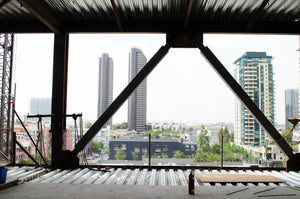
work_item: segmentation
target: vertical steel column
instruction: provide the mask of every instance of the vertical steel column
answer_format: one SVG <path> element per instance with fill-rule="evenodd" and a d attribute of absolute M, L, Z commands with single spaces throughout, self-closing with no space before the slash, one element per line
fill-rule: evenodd
<path fill-rule="evenodd" d="M 52 164 L 52 168 L 61 168 L 63 163 L 62 154 L 63 138 L 63 134 L 66 128 L 66 121 L 65 117 L 66 113 L 67 93 L 67 83 L 68 61 L 68 48 L 69 36 L 67 32 L 63 34 L 55 34 L 54 41 L 53 79 L 52 92 L 52 114 L 53 116 L 51 120 L 52 145 L 52 158 L 51 160 Z"/>
<path fill-rule="evenodd" d="M 149 136 L 148 140 L 149 138 L 148 143 L 149 146 L 148 147 L 148 156 L 149 154 L 148 160 L 149 158 L 148 164 L 148 168 L 150 171 L 151 165 L 151 134 L 150 131 L 148 136 Z"/>
<path fill-rule="evenodd" d="M 243 103 L 253 115 L 256 119 L 263 127 L 269 134 L 274 140 L 281 140 L 277 142 L 279 146 L 289 158 L 294 158 L 293 150 L 292 149 L 287 142 L 283 139 L 281 139 L 282 137 L 275 128 L 261 111 L 257 106 L 251 99 L 243 89 L 236 81 L 231 75 L 217 58 L 210 50 L 209 48 L 204 46 L 201 42 L 197 41 L 196 42 L 202 54 L 211 65 L 218 74 L 223 80 L 231 89 L 233 92 Z"/>
<path fill-rule="evenodd" d="M 121 106 L 128 98 L 131 94 L 138 86 L 150 73 L 168 52 L 171 46 L 167 44 L 166 46 L 162 46 L 158 51 L 140 71 L 134 78 L 112 103 L 100 117 L 91 127 L 86 133 L 78 142 L 75 146 L 74 150 L 72 151 L 73 155 L 75 155 L 79 153 L 98 132 L 103 126 L 111 117 Z"/>

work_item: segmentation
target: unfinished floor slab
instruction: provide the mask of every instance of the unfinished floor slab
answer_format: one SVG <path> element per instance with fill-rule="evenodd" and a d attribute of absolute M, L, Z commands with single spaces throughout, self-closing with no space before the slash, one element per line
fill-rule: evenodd
<path fill-rule="evenodd" d="M 25 183 L 8 188 L 0 191 L 0 199 L 6 199 L 19 198 L 26 199 L 38 199 L 43 198 L 47 199 L 60 198 L 67 199 L 82 198 L 87 199 L 87 198 L 124 199 L 155 199 L 160 198 L 171 199 L 194 198 L 211 198 L 215 199 L 242 198 L 244 199 L 261 197 L 266 198 L 283 198 L 300 199 L 300 189 L 293 187 L 252 187 L 208 186 L 209 187 L 201 186 L 195 188 L 195 195 L 188 195 L 187 186 L 141 186 L 137 185 L 133 186 L 125 185 L 116 185 L 94 184 L 86 185 L 88 184 L 69 184 L 47 183 Z"/>

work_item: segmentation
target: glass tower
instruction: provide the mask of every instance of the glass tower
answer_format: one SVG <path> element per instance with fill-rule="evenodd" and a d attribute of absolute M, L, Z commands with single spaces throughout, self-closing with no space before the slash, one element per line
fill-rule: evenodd
<path fill-rule="evenodd" d="M 291 123 L 289 122 L 288 121 L 289 118 L 298 118 L 298 100 L 299 90 L 297 89 L 288 89 L 286 90 L 285 91 L 285 128 L 287 129 L 291 129 Z"/>
<path fill-rule="evenodd" d="M 234 62 L 235 66 L 235 78 L 236 80 L 258 107 L 265 115 L 274 126 L 275 113 L 274 106 L 274 84 L 273 75 L 272 56 L 267 56 L 265 52 L 246 52 L 243 56 L 239 58 Z M 235 143 L 241 145 L 260 146 L 264 146 L 265 144 L 266 135 L 264 130 L 258 123 L 252 115 L 248 110 L 241 102 L 236 99 L 235 104 L 235 122 L 234 127 L 235 139 Z"/>
<path fill-rule="evenodd" d="M 147 96 L 147 83 L 146 78 L 137 88 L 131 95 L 128 100 L 128 130 L 134 130 L 138 132 L 145 131 L 146 129 L 146 110 L 147 102 L 146 104 Z M 130 53 L 129 54 L 129 82 L 133 79 L 140 70 L 144 67 L 147 62 L 147 60 L 145 56 L 141 50 L 137 48 L 132 48 Z"/>
<path fill-rule="evenodd" d="M 108 54 L 104 53 L 99 59 L 99 69 L 98 90 L 98 105 L 97 114 L 98 118 L 100 117 L 109 106 L 112 102 L 113 98 L 113 62 L 112 58 L 110 58 Z M 111 117 L 107 123 L 107 125 L 111 126 L 112 124 L 112 119 Z"/>

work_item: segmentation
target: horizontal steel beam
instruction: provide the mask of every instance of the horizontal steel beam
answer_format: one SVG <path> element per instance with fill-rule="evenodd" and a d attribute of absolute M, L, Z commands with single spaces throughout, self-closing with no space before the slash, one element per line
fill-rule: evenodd
<path fill-rule="evenodd" d="M 182 170 L 191 169 L 210 170 L 221 170 L 220 166 L 197 166 L 177 165 L 152 165 L 151 164 L 150 169 L 175 169 L 173 170 L 184 169 Z M 105 163 L 102 165 L 80 165 L 79 168 L 104 168 L 102 169 L 113 168 L 132 169 L 147 169 L 150 167 L 147 165 L 118 165 L 120 164 L 112 165 L 105 165 Z M 241 166 L 243 167 L 233 166 L 223 166 L 223 170 L 236 170 L 234 171 L 241 170 L 257 170 L 262 171 L 267 170 L 284 171 L 287 169 L 284 167 L 254 167 L 248 166 L 250 167 Z"/>
<path fill-rule="evenodd" d="M 74 150 L 71 152 L 76 155 L 77 154 L 81 151 L 98 132 L 103 126 L 113 115 L 122 105 L 128 98 L 131 94 L 139 85 L 150 73 L 168 52 L 169 48 L 170 50 L 170 45 L 165 45 L 167 46 L 162 46 L 158 51 L 151 59 L 134 78 L 112 103 L 100 117 L 91 127 L 86 133 L 78 142 L 75 146 Z"/>
<path fill-rule="evenodd" d="M 282 150 L 289 158 L 293 158 L 294 156 L 292 148 L 289 145 L 282 137 L 280 134 L 270 122 L 257 106 L 253 101 L 243 89 L 231 75 L 217 58 L 210 50 L 209 48 L 204 46 L 201 42 L 196 41 L 197 44 L 202 54 L 214 69 L 227 85 L 240 100 L 248 109 L 253 115 L 256 119 L 269 134 L 274 140 L 278 140 L 278 142 L 276 142 Z"/>
<path fill-rule="evenodd" d="M 126 23 L 122 23 L 122 31 L 113 23 L 108 24 L 104 22 L 92 22 L 86 21 L 82 22 L 78 21 L 74 21 L 66 24 L 65 27 L 66 27 L 65 31 L 71 33 L 168 33 L 173 32 L 204 33 L 226 33 L 249 34 L 275 34 L 300 35 L 299 22 L 281 23 L 264 23 L 256 22 L 248 33 L 245 29 L 248 23 L 232 22 L 220 22 L 208 23 L 193 21 L 189 21 L 188 25 L 185 29 L 181 23 L 170 22 L 166 23 L 162 22 L 144 23 L 138 22 Z M 54 30 L 49 29 L 44 25 L 38 21 L 38 22 L 30 21 L 32 22 L 22 22 L 8 21 L 2 22 L 1 20 L 0 25 L 0 32 L 5 33 L 52 33 Z"/>
<path fill-rule="evenodd" d="M 53 15 L 54 11 L 52 11 L 50 6 L 43 0 L 16 0 L 30 12 L 40 21 L 45 25 L 52 31 L 55 33 L 59 34 L 63 32 L 64 32 L 64 24 L 61 19 L 54 14 Z"/>

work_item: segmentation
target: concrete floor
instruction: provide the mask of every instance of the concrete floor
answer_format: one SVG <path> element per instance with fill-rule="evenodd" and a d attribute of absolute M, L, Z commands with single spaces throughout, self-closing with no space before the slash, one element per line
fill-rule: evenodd
<path fill-rule="evenodd" d="M 10 199 L 14 198 L 23 199 L 52 198 L 69 199 L 77 199 L 81 198 L 86 199 L 90 198 L 97 199 L 101 198 L 110 199 L 151 199 L 164 198 L 168 199 L 197 198 L 225 199 L 234 198 L 241 198 L 245 199 L 252 198 L 277 198 L 300 199 L 300 188 L 296 187 L 251 187 L 207 186 L 209 187 L 204 186 L 196 187 L 195 191 L 195 195 L 188 195 L 186 186 L 146 186 L 108 185 L 100 185 L 94 184 L 90 185 L 80 184 L 66 184 L 44 183 L 25 183 L 19 185 L 13 186 L 0 191 L 0 199 Z M 258 193 L 260 191 L 264 192 Z"/>

